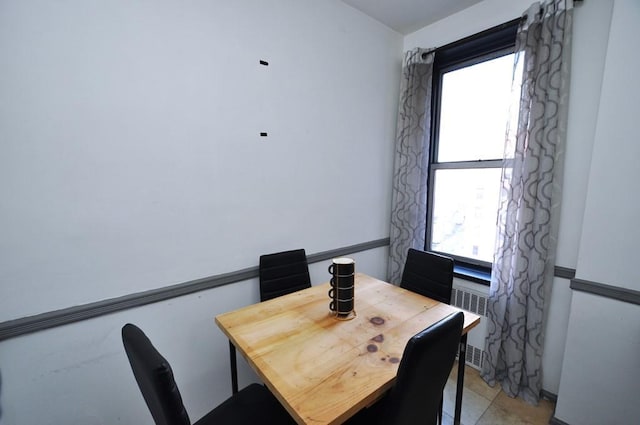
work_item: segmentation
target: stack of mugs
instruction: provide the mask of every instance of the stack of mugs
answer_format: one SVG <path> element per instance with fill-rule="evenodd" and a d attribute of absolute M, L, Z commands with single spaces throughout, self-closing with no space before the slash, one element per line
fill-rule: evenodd
<path fill-rule="evenodd" d="M 332 260 L 332 264 L 329 266 L 328 271 L 332 276 L 330 282 L 331 288 L 328 294 L 331 299 L 329 307 L 339 317 L 348 317 L 354 313 L 354 293 L 355 271 L 355 262 L 352 258 L 340 257 Z"/>

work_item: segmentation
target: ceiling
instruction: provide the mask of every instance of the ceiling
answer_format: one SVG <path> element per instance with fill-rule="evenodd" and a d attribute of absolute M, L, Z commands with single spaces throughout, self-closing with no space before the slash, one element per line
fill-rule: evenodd
<path fill-rule="evenodd" d="M 462 10 L 483 0 L 342 0 L 343 2 L 368 15 L 389 27 L 403 34 L 407 34 Z"/>

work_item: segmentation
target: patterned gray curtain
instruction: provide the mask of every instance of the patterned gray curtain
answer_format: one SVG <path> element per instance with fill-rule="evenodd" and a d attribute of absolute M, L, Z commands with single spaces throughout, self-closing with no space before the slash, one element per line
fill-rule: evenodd
<path fill-rule="evenodd" d="M 572 0 L 547 0 L 541 4 L 535 2 L 523 17 L 517 35 L 514 74 L 514 90 L 520 89 L 519 107 L 510 122 L 507 134 L 500 206 L 498 217 L 498 232 L 488 307 L 488 330 L 482 376 L 491 387 L 498 381 L 509 396 L 519 396 L 534 404 L 538 403 L 542 382 L 541 359 L 543 351 L 543 321 L 545 305 L 545 293 L 553 278 L 567 110 L 571 37 Z"/>
<path fill-rule="evenodd" d="M 429 161 L 432 81 L 434 52 L 424 49 L 415 49 L 406 53 L 403 69 L 397 126 L 392 199 L 388 276 L 389 282 L 399 283 L 409 247 L 424 250 L 425 239 L 428 165 Z"/>

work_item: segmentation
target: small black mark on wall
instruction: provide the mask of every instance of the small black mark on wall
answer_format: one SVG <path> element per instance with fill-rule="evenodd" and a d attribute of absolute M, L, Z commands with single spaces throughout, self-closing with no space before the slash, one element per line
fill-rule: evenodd
<path fill-rule="evenodd" d="M 261 60 L 260 59 L 259 63 L 264 66 L 268 66 L 270 64 L 267 61 Z"/>
<path fill-rule="evenodd" d="M 267 137 L 268 135 L 268 133 L 266 132 L 261 132 L 260 135 L 262 137 Z"/>

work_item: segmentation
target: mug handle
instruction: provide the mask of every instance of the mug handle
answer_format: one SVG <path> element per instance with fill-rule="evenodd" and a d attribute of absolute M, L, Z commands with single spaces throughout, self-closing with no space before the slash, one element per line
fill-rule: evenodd
<path fill-rule="evenodd" d="M 333 275 L 334 274 L 335 274 L 333 269 L 335 265 L 335 264 L 332 263 L 328 268 L 328 272 Z"/>
<path fill-rule="evenodd" d="M 331 301 L 329 305 L 330 310 L 332 311 L 336 311 L 336 308 L 335 301 Z"/>

